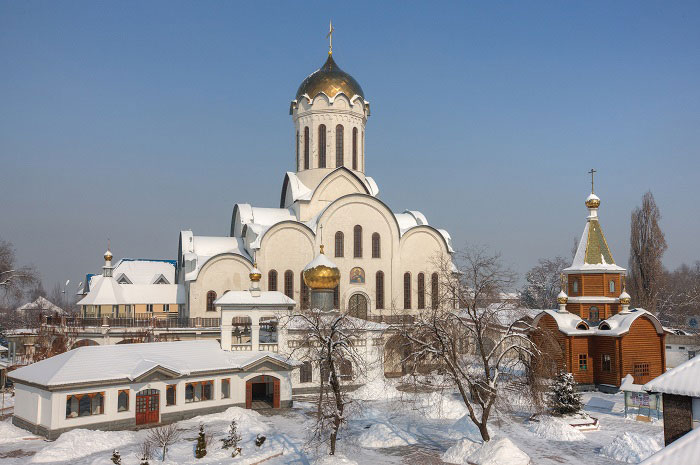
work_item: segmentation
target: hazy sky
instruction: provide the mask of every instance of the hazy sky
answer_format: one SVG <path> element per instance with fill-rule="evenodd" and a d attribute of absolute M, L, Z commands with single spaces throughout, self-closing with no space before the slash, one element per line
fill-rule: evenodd
<path fill-rule="evenodd" d="M 325 35 L 330 17 L 335 24 L 334 55 L 338 64 L 360 82 L 373 109 L 366 131 L 366 170 L 378 182 L 381 198 L 395 211 L 422 210 L 432 225 L 449 230 L 456 246 L 476 242 L 500 251 L 516 271 L 525 272 L 541 257 L 570 254 L 572 243 L 584 228 L 590 168 L 598 169 L 596 191 L 602 199 L 600 218 L 616 262 L 627 266 L 630 212 L 649 188 L 657 198 L 669 247 L 664 262 L 670 267 L 700 259 L 700 2 L 458 2 L 454 3 L 382 2 L 37 2 L 0 1 L 0 237 L 15 244 L 20 262 L 38 266 L 47 289 L 70 278 L 72 288 L 88 272 L 99 272 L 108 236 L 116 257 L 176 258 L 179 230 L 190 228 L 199 235 L 227 235 L 234 202 L 277 207 L 284 172 L 294 168 L 293 125 L 287 110 L 300 82 L 324 62 L 327 50 Z"/>

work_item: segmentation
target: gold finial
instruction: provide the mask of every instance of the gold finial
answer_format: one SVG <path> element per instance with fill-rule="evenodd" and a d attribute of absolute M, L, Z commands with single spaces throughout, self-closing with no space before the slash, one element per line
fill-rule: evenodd
<path fill-rule="evenodd" d="M 251 282 L 259 282 L 261 279 L 262 275 L 260 271 L 259 271 L 257 267 L 257 263 L 256 260 L 253 264 L 253 268 L 250 273 L 249 276 Z"/>
<path fill-rule="evenodd" d="M 327 37 L 329 40 L 329 55 L 332 55 L 332 35 L 334 31 L 334 29 L 332 25 L 332 21 L 331 19 L 329 26 L 329 31 L 327 35 Z"/>
<path fill-rule="evenodd" d="M 587 173 L 591 175 L 591 192 L 593 195 L 594 191 L 594 175 L 597 171 L 594 169 L 592 169 Z"/>
<path fill-rule="evenodd" d="M 322 243 L 320 246 L 320 254 L 324 254 L 324 246 Z"/>
<path fill-rule="evenodd" d="M 110 250 L 111 249 L 110 244 L 110 240 L 108 237 L 108 245 L 107 250 L 104 255 L 104 259 L 107 261 L 111 261 L 113 257 L 113 256 Z"/>

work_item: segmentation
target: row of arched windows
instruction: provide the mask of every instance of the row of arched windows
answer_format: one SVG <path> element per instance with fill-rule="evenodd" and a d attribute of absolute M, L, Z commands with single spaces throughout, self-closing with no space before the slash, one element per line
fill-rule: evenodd
<path fill-rule="evenodd" d="M 326 125 L 322 124 L 318 126 L 318 168 L 326 168 L 327 164 L 327 130 Z M 335 129 L 335 163 L 336 167 L 345 166 L 344 146 L 344 125 L 338 124 Z M 307 125 L 304 129 L 303 169 L 310 169 L 310 129 Z M 357 127 L 353 127 L 352 134 L 352 170 L 358 170 L 358 131 Z M 296 153 L 297 166 L 300 166 L 300 136 L 297 130 Z"/>
<path fill-rule="evenodd" d="M 362 258 L 363 254 L 362 226 L 356 225 L 353 229 L 353 258 Z M 337 231 L 335 235 L 335 257 L 344 257 L 344 233 L 341 231 Z M 379 233 L 372 233 L 372 245 L 371 254 L 372 258 L 381 258 L 381 239 Z"/>
<path fill-rule="evenodd" d="M 426 309 L 426 297 L 425 274 L 421 272 L 417 277 L 417 309 Z M 412 284 L 411 273 L 407 272 L 404 275 L 404 291 L 403 293 L 404 309 L 412 309 Z M 432 273 L 430 282 L 431 288 L 430 292 L 432 308 L 437 308 L 439 305 L 439 296 L 438 273 Z"/>

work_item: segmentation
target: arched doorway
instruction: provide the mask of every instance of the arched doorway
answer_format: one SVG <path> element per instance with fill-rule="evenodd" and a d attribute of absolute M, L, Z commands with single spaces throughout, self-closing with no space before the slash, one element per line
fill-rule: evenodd
<path fill-rule="evenodd" d="M 408 357 L 410 353 L 409 346 L 409 342 L 402 335 L 394 335 L 385 343 L 383 358 L 384 374 L 386 378 L 396 377 L 400 377 L 406 374 L 407 370 L 406 366 Z"/>
<path fill-rule="evenodd" d="M 368 303 L 367 298 L 364 294 L 356 293 L 351 296 L 349 300 L 348 307 L 348 314 L 354 317 L 363 319 L 367 320 L 368 308 Z"/>
<path fill-rule="evenodd" d="M 251 379 L 246 382 L 246 408 L 254 409 L 280 408 L 280 379 L 269 375 L 261 375 Z"/>
<path fill-rule="evenodd" d="M 83 339 L 76 342 L 72 345 L 71 349 L 88 346 L 94 346 L 99 345 L 96 341 L 88 339 Z"/>
<path fill-rule="evenodd" d="M 146 389 L 138 392 L 136 395 L 136 425 L 154 423 L 159 423 L 159 391 L 156 389 Z"/>

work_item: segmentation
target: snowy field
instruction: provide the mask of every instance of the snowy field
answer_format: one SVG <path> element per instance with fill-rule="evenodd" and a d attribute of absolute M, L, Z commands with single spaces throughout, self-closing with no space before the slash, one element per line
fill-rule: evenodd
<path fill-rule="evenodd" d="M 662 422 L 646 423 L 624 418 L 622 394 L 585 393 L 584 400 L 587 404 L 592 397 L 615 403 L 611 411 L 586 408 L 587 412 L 600 420 L 599 431 L 581 433 L 555 418 L 546 418 L 538 424 L 528 422 L 525 412 L 516 412 L 496 418 L 490 427 L 494 448 L 480 450 L 478 431 L 463 416 L 466 411 L 456 397 L 428 393 L 411 396 L 411 402 L 391 385 L 376 382 L 358 392 L 363 409 L 340 434 L 338 449 L 349 460 L 319 461 L 324 451 L 307 445 L 307 435 L 312 425 L 313 405 L 297 401 L 293 409 L 262 414 L 237 408 L 180 422 L 181 440 L 170 450 L 168 460 L 152 459 L 150 464 L 250 464 L 262 462 L 266 464 L 353 464 L 427 464 L 458 463 L 471 453 L 470 460 L 487 465 L 499 465 L 493 459 L 502 454 L 512 458 L 503 465 L 526 463 L 517 452 L 518 447 L 537 465 L 583 464 L 587 465 L 637 463 L 663 445 Z M 76 430 L 66 433 L 51 443 L 15 427 L 7 420 L 0 423 L 0 464 L 7 465 L 34 463 L 82 465 L 111 465 L 111 449 L 118 448 L 124 465 L 141 463 L 137 454 L 148 430 L 111 432 Z M 219 446 L 232 418 L 236 418 L 243 436 L 242 457 L 233 459 Z M 204 459 L 193 458 L 199 422 L 215 436 Z M 259 449 L 253 443 L 257 434 L 267 435 L 267 441 Z M 501 437 L 509 440 L 495 443 Z"/>

